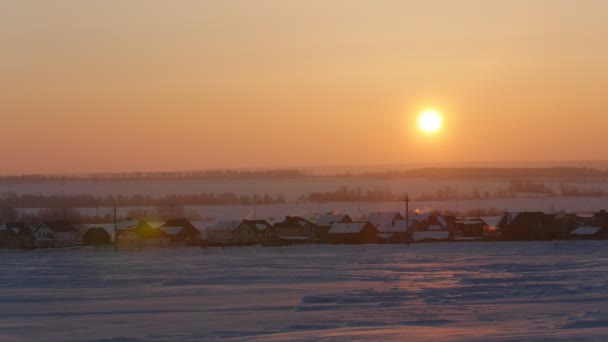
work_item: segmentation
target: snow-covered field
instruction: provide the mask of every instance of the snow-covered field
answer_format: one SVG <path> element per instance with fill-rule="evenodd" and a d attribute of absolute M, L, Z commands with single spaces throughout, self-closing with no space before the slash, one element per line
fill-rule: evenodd
<path fill-rule="evenodd" d="M 605 341 L 608 331 L 608 244 L 604 242 L 541 242 L 537 243 L 469 243 L 401 245 L 333 246 L 305 246 L 278 248 L 187 249 L 115 253 L 91 249 L 0 252 L 0 340 L 103 341 L 193 341 L 218 339 L 258 341 L 301 340 L 492 341 L 515 340 L 529 341 L 584 340 Z"/>

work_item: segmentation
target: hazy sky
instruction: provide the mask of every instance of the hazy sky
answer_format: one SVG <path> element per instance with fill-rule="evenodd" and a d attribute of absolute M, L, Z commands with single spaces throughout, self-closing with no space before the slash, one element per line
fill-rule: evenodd
<path fill-rule="evenodd" d="M 608 159 L 608 0 L 540 1 L 447 0 L 443 1 L 286 1 L 149 1 L 55 1 L 0 0 L 0 173 L 42 173 L 330 165 L 357 165 L 468 161 L 596 159 Z M 434 136 L 424 136 L 415 127 L 416 113 L 429 106 L 444 112 L 444 131 Z"/>

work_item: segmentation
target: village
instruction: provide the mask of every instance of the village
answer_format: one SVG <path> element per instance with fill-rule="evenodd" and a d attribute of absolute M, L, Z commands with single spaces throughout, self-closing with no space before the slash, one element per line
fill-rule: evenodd
<path fill-rule="evenodd" d="M 363 218 L 354 219 L 346 213 L 331 212 L 311 218 L 288 216 L 280 221 L 273 222 L 263 219 L 251 219 L 214 221 L 197 221 L 180 218 L 157 221 L 125 219 L 111 223 L 87 224 L 74 224 L 65 219 L 46 220 L 35 226 L 18 223 L 0 224 L 0 248 L 15 249 L 72 248 L 83 246 L 96 246 L 101 249 L 130 250 L 181 247 L 219 247 L 260 245 L 265 246 L 283 246 L 303 244 L 404 244 L 430 242 L 503 241 L 529 241 L 583 239 L 608 239 L 608 212 L 602 210 L 594 214 L 548 214 L 541 212 L 506 212 L 502 216 L 482 217 L 460 217 L 431 213 L 371 212 Z"/>

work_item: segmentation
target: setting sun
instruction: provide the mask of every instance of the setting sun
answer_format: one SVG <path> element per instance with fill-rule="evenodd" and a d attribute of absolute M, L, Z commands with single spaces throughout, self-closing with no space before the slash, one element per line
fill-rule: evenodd
<path fill-rule="evenodd" d="M 419 116 L 418 123 L 419 127 L 423 132 L 428 133 L 434 133 L 438 132 L 441 128 L 442 124 L 442 118 L 441 113 L 435 110 L 426 110 L 421 112 Z"/>

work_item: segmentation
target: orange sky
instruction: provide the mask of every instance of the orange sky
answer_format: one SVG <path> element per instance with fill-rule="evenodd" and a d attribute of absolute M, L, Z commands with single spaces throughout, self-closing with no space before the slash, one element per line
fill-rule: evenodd
<path fill-rule="evenodd" d="M 20 1 L 0 1 L 0 127 L 0 174 L 204 169 L 209 168 L 395 164 L 429 162 L 531 160 L 608 159 L 608 43 L 608 2 L 603 0 L 561 1 L 280 1 Z M 416 113 L 429 106 L 443 111 L 446 120 L 441 134 L 431 137 L 420 134 L 415 126 Z"/>

